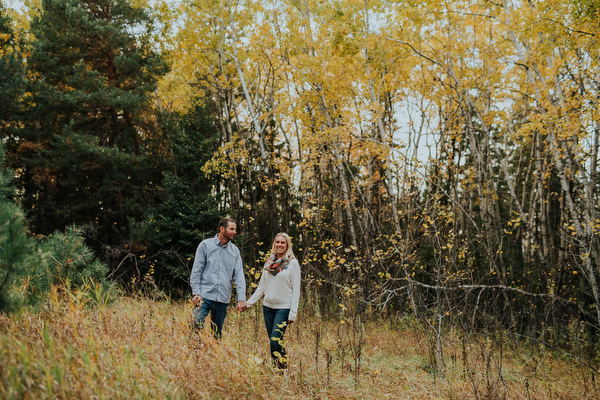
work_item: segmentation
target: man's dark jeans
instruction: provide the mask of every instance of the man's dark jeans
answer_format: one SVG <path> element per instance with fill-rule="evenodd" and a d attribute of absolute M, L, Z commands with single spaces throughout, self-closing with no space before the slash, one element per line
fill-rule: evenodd
<path fill-rule="evenodd" d="M 288 318 L 290 310 L 288 309 L 273 309 L 263 305 L 263 312 L 266 329 L 269 336 L 271 355 L 277 367 L 282 368 L 287 368 L 287 360 L 285 348 L 282 345 L 283 338 L 287 325 Z"/>
<path fill-rule="evenodd" d="M 211 325 L 214 337 L 220 339 L 222 335 L 222 330 L 229 304 L 225 303 L 222 303 L 205 299 L 202 299 L 202 302 L 200 306 L 195 307 L 194 312 L 194 329 L 201 329 L 204 325 L 204 321 L 209 314 L 211 315 Z"/>

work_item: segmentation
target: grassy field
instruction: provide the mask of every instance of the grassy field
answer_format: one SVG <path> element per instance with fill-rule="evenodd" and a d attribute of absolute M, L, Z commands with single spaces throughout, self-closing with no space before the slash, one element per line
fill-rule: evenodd
<path fill-rule="evenodd" d="M 539 349 L 515 350 L 487 337 L 472 339 L 469 346 L 448 334 L 444 343 L 445 366 L 443 380 L 430 364 L 430 347 L 425 336 L 410 322 L 393 327 L 383 322 L 364 323 L 361 338 L 345 324 L 323 321 L 314 310 L 306 306 L 300 312 L 298 321 L 288 329 L 287 346 L 290 356 L 290 368 L 281 375 L 272 368 L 268 353 L 268 343 L 259 312 L 254 309 L 242 314 L 229 311 L 223 340 L 218 344 L 209 340 L 202 347 L 187 328 L 191 311 L 189 304 L 122 298 L 108 305 L 94 305 L 86 295 L 69 294 L 60 296 L 56 291 L 42 312 L 0 316 L 0 399 L 152 399 L 237 398 L 260 399 L 302 398 L 323 399 L 497 399 L 600 399 L 598 385 L 587 369 L 573 361 Z"/>

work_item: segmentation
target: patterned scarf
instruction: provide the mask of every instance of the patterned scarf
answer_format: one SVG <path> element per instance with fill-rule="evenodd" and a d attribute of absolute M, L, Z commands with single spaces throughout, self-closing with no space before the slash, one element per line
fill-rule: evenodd
<path fill-rule="evenodd" d="M 284 256 L 284 257 L 277 259 L 275 254 L 272 254 L 267 260 L 264 265 L 264 269 L 270 272 L 275 276 L 282 270 L 287 268 L 289 262 L 288 258 Z"/>

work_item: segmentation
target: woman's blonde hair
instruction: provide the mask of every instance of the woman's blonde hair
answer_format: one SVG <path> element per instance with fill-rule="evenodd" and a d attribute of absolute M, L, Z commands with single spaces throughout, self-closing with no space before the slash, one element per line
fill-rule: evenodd
<path fill-rule="evenodd" d="M 285 238 L 286 240 L 287 248 L 286 252 L 284 256 L 288 259 L 296 258 L 293 252 L 291 239 L 289 235 L 287 233 L 281 232 L 276 235 L 273 241 L 271 252 L 272 255 L 277 256 L 277 251 L 276 253 L 275 245 L 277 238 L 281 236 Z"/>

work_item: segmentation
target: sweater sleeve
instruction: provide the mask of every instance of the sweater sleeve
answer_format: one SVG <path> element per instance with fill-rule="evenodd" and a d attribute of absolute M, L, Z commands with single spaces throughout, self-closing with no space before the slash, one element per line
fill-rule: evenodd
<path fill-rule="evenodd" d="M 288 320 L 292 321 L 296 321 L 297 312 L 299 304 L 300 293 L 301 277 L 301 272 L 299 262 L 296 260 L 294 260 L 292 266 L 293 264 L 292 277 L 292 302 L 289 315 Z"/>
<path fill-rule="evenodd" d="M 263 295 L 266 287 L 266 284 L 268 272 L 263 269 L 260 281 L 258 287 L 249 300 L 247 300 L 247 307 L 249 308 L 253 306 L 254 304 L 258 302 Z"/>

